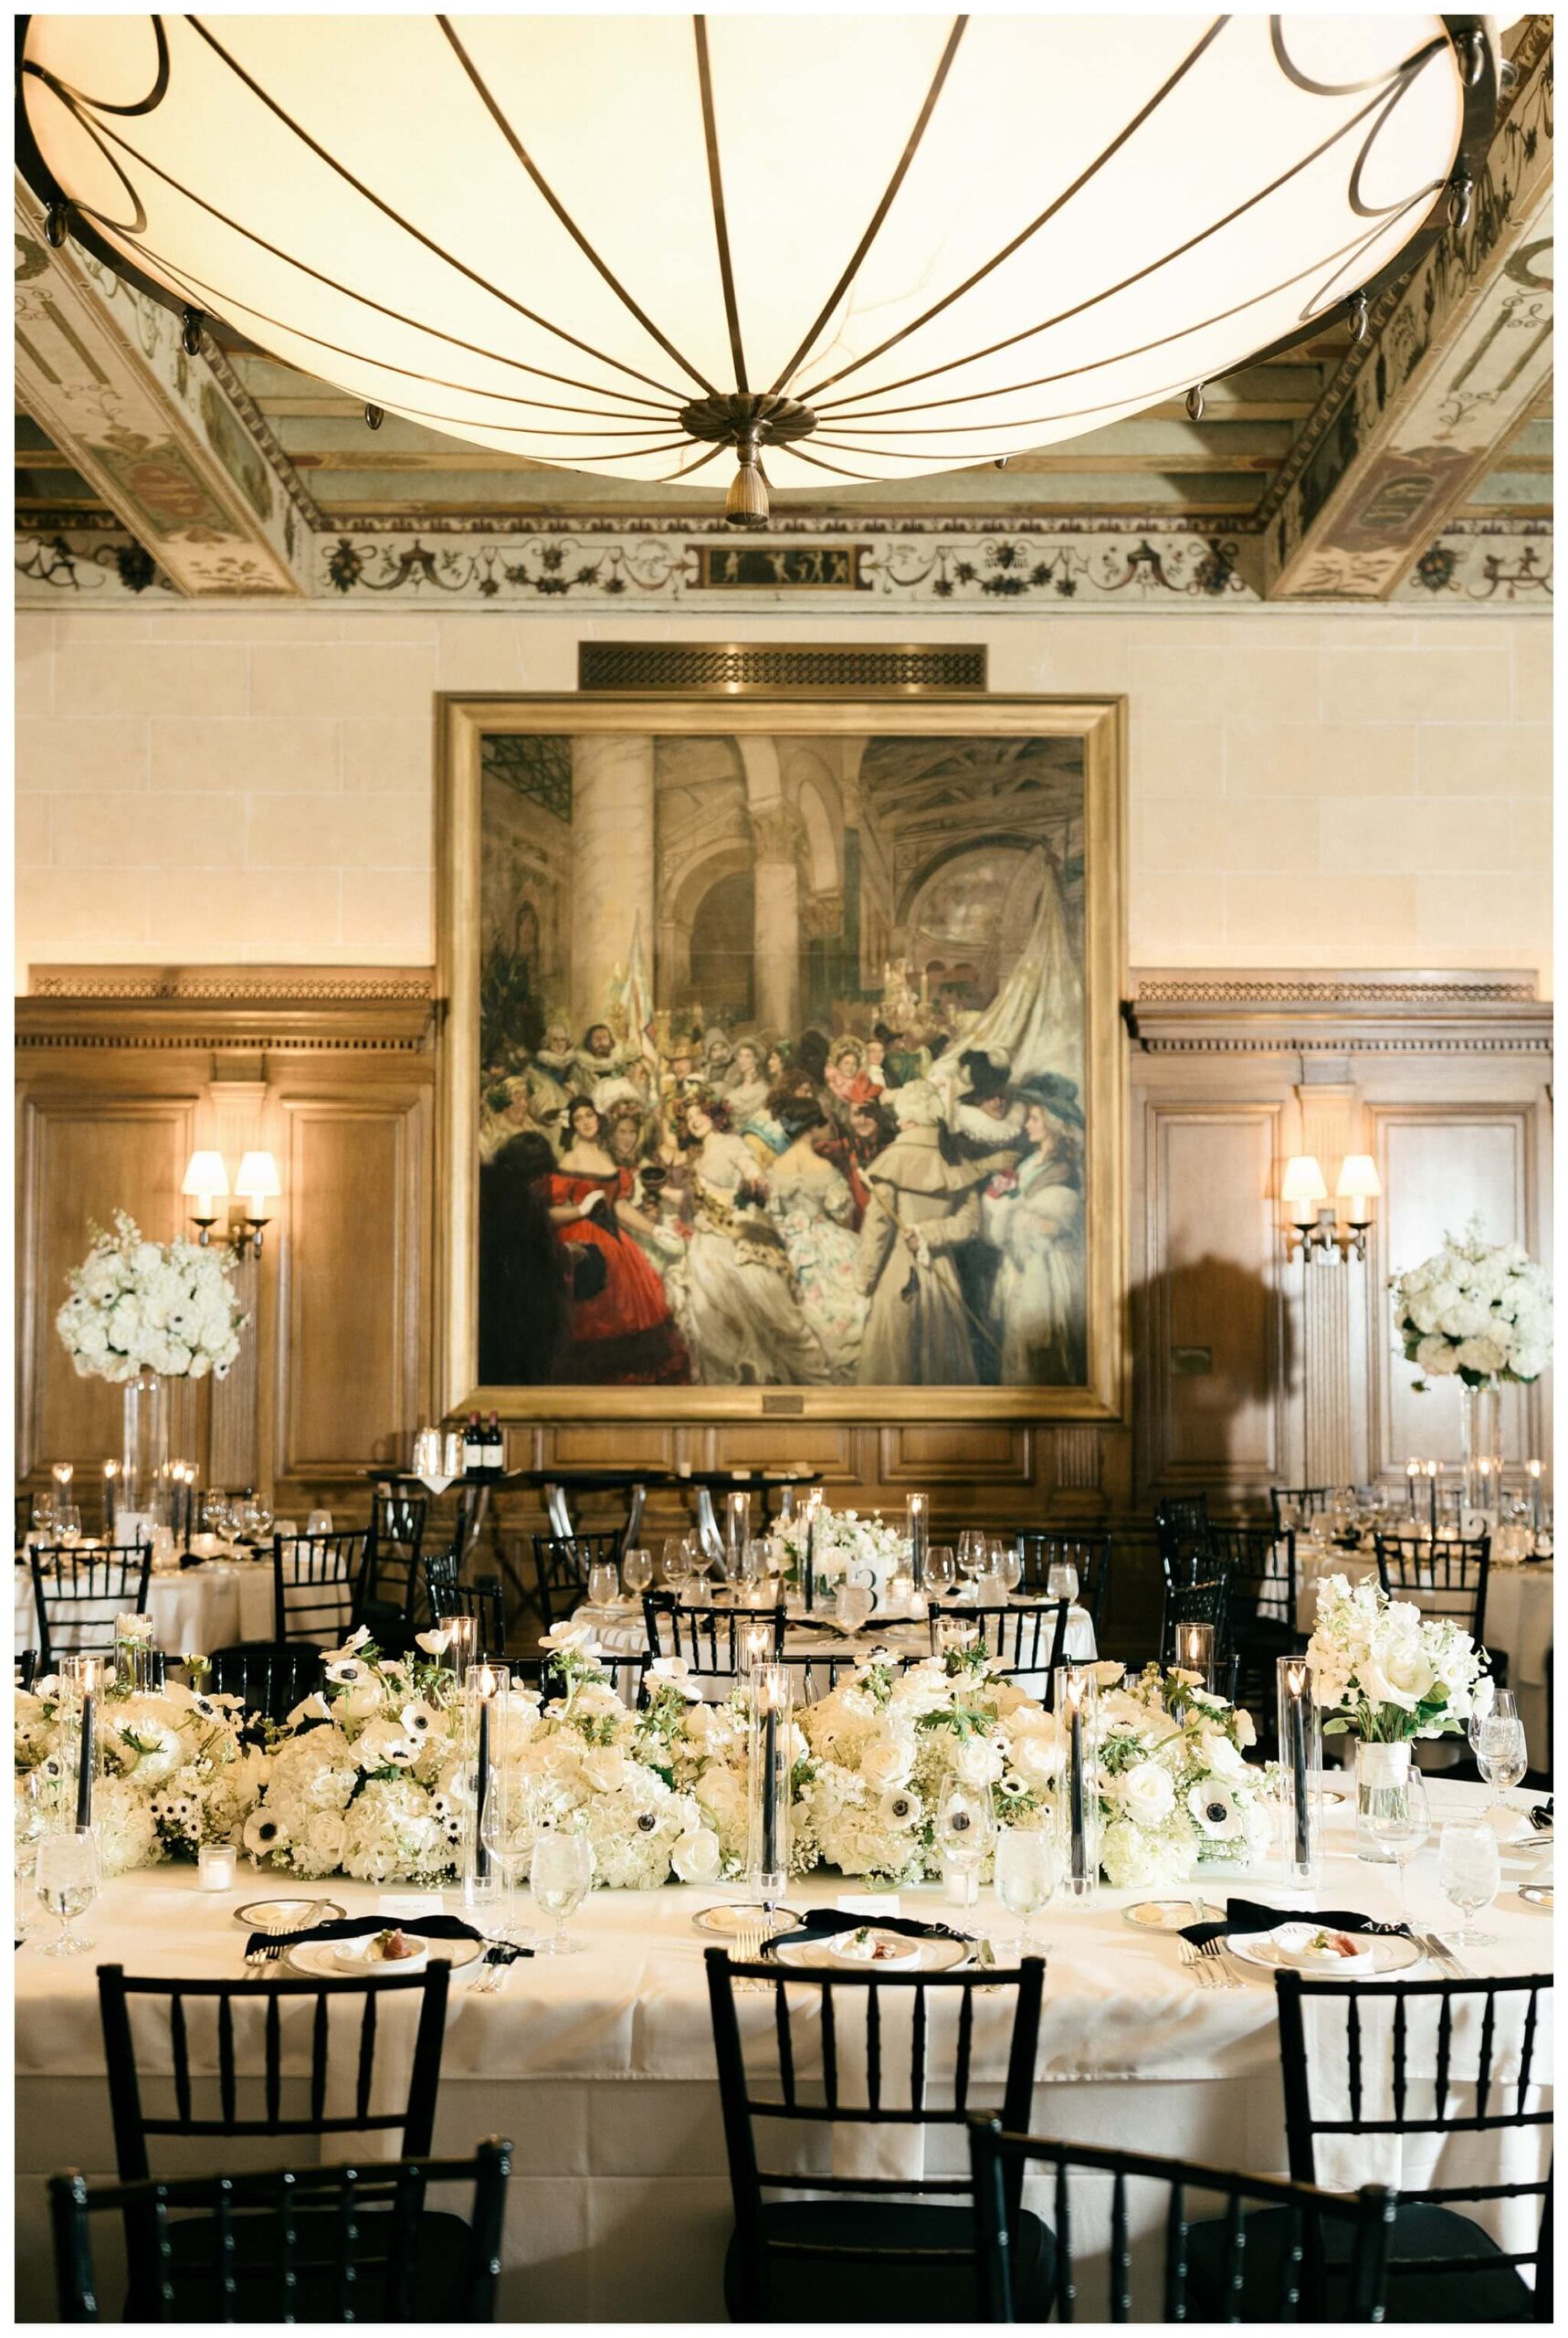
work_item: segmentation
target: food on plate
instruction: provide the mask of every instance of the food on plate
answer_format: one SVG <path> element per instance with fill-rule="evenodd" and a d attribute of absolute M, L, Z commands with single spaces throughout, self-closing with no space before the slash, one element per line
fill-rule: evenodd
<path fill-rule="evenodd" d="M 836 1954 L 848 1961 L 885 1965 L 911 1962 L 918 1954 L 918 1947 L 904 1936 L 870 1925 L 863 1925 L 838 1939 L 834 1943 Z"/>
<path fill-rule="evenodd" d="M 1321 1930 L 1312 1933 L 1302 1944 L 1305 1953 L 1321 1957 L 1327 1962 L 1359 1959 L 1365 1953 L 1365 1943 L 1343 1932 Z"/>
<path fill-rule="evenodd" d="M 401 1929 L 394 1928 L 376 1933 L 369 1943 L 367 1954 L 371 1960 L 390 1963 L 407 1961 L 425 1954 L 425 1943 L 410 1940 Z"/>

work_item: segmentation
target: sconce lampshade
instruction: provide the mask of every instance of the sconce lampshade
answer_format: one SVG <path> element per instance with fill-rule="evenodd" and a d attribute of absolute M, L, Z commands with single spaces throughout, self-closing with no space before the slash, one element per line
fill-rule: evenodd
<path fill-rule="evenodd" d="M 1364 1204 L 1381 1195 L 1383 1190 L 1377 1168 L 1372 1155 L 1352 1154 L 1344 1156 L 1337 1185 L 1337 1199 Z"/>
<path fill-rule="evenodd" d="M 731 517 L 761 525 L 773 487 L 904 479 L 1067 439 L 1173 397 L 1346 310 L 1405 269 L 1468 196 L 1495 112 L 1497 57 L 1489 19 L 1344 10 L 1335 15 L 33 15 L 21 42 L 18 159 L 36 193 L 68 208 L 68 232 L 167 304 L 219 318 L 262 350 L 374 406 L 480 445 L 617 479 L 668 479 L 703 472 L 728 447 L 742 462 Z"/>
<path fill-rule="evenodd" d="M 1283 1200 L 1292 1205 L 1292 1216 L 1303 1222 L 1311 1216 L 1314 1206 L 1328 1199 L 1328 1189 L 1316 1156 L 1293 1156 L 1288 1161 L 1281 1189 Z"/>
<path fill-rule="evenodd" d="M 211 1150 L 196 1150 L 190 1156 L 181 1190 L 183 1196 L 194 1198 L 208 1203 L 227 1195 L 230 1190 L 224 1161 L 220 1153 Z"/>
<path fill-rule="evenodd" d="M 254 1151 L 244 1154 L 236 1182 L 237 1191 L 253 1205 L 279 1196 L 281 1187 L 273 1156 L 268 1152 Z M 257 1217 L 266 1214 L 259 1207 L 254 1207 L 251 1214 Z"/>

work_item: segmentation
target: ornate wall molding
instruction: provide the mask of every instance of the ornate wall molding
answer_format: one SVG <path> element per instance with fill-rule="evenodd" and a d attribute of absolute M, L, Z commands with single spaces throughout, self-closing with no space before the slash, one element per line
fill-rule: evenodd
<path fill-rule="evenodd" d="M 1552 1045 L 1552 1006 L 1537 996 L 1534 976 L 1461 971 L 1247 973 L 1162 970 L 1135 974 L 1123 1009 L 1129 1031 L 1144 1053 L 1352 1055 L 1361 1053 L 1551 1054 Z"/>
<path fill-rule="evenodd" d="M 79 1048 L 213 1051 L 220 1054 L 422 1052 L 429 1044 L 437 1013 L 433 969 L 80 966 L 41 966 L 33 970 L 30 995 L 16 1001 L 16 1038 L 18 1050 Z"/>

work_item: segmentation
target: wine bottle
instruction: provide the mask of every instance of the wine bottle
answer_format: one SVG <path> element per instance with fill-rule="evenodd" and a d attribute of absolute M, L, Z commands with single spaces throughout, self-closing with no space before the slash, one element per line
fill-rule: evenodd
<path fill-rule="evenodd" d="M 483 1468 L 485 1459 L 484 1441 L 478 1411 L 470 1412 L 464 1436 L 464 1456 L 465 1474 L 471 1477 Z"/>
<path fill-rule="evenodd" d="M 497 1412 L 492 1409 L 489 1417 L 488 1432 L 484 1448 L 484 1461 L 486 1469 L 498 1472 L 504 1471 L 506 1456 L 505 1440 Z"/>

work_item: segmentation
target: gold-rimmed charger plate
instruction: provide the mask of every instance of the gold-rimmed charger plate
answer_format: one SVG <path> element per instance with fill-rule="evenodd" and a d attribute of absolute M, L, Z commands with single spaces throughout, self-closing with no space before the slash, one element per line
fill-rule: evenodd
<path fill-rule="evenodd" d="M 781 1965 L 813 1971 L 830 1971 L 842 1977 L 850 1967 L 832 1953 L 831 1934 L 808 1940 L 775 1942 L 771 1946 L 772 1958 Z M 975 1943 L 967 1939 L 938 1938 L 921 1938 L 910 1943 L 920 1951 L 919 1965 L 900 1967 L 903 1971 L 918 1970 L 931 1973 L 948 1972 L 967 1961 L 973 1953 Z M 874 1976 L 878 1968 L 869 1964 L 858 1968 Z"/>
<path fill-rule="evenodd" d="M 337 1961 L 336 1951 L 343 1944 L 341 1940 L 326 1941 L 305 1940 L 287 1948 L 283 1961 L 287 1969 L 309 1978 L 330 1980 L 353 1980 L 354 1975 Z M 425 1969 L 429 1961 L 447 1959 L 456 1970 L 466 1968 L 486 1954 L 489 1943 L 481 1939 L 430 1940 L 427 1958 L 419 1969 Z M 400 1968 L 395 1964 L 384 1964 L 378 1969 L 382 1975 L 395 1975 Z"/>
<path fill-rule="evenodd" d="M 346 1909 L 331 1900 L 296 1895 L 247 1901 L 233 1911 L 234 1920 L 248 1930 L 284 1932 L 345 1918 Z"/>
<path fill-rule="evenodd" d="M 735 1937 L 742 1930 L 771 1928 L 774 1931 L 797 1927 L 803 1921 L 800 1911 L 776 1904 L 770 1912 L 762 1903 L 713 1903 L 699 1911 L 692 1918 L 693 1926 L 701 1931 L 723 1938 Z"/>

